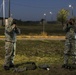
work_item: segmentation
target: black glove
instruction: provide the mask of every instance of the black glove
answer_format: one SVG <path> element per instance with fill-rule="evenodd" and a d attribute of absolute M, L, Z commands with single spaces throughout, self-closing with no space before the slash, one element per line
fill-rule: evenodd
<path fill-rule="evenodd" d="M 15 28 L 15 32 L 16 34 L 20 34 L 20 29 L 16 27 Z"/>

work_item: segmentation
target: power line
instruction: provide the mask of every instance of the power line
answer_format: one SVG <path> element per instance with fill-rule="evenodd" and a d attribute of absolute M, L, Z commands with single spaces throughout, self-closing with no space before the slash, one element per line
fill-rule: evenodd
<path fill-rule="evenodd" d="M 8 10 L 8 17 L 10 17 L 10 0 L 8 0 L 9 9 Z"/>

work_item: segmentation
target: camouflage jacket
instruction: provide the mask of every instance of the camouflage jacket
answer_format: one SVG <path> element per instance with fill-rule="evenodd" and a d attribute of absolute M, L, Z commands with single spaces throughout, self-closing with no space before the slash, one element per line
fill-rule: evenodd
<path fill-rule="evenodd" d="M 8 18 L 8 25 L 5 25 L 5 41 L 12 42 L 16 42 L 16 35 L 15 28 L 14 28 L 12 23 L 13 21 L 13 19 L 12 18 Z"/>
<path fill-rule="evenodd" d="M 71 39 L 75 39 L 76 29 L 75 25 L 64 25 L 63 29 L 66 33 L 66 38 Z"/>

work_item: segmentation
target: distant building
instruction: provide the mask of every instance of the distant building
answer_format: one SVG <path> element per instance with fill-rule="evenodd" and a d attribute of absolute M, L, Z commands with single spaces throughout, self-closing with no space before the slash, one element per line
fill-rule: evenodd
<path fill-rule="evenodd" d="M 3 19 L 4 18 L 0 17 L 0 26 L 1 26 L 7 23 L 7 18 L 5 18 L 5 22 L 4 24 Z"/>

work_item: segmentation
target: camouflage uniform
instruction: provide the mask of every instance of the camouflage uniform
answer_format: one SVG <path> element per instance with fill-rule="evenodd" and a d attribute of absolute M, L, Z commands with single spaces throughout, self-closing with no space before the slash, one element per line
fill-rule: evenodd
<path fill-rule="evenodd" d="M 65 24 L 64 29 L 66 32 L 66 38 L 65 45 L 64 58 L 64 64 L 68 64 L 69 63 L 68 59 L 69 61 L 69 56 L 73 57 L 72 62 L 73 60 L 73 64 L 76 64 L 76 39 L 75 26 L 73 25 L 68 24 L 68 26 L 66 25 Z"/>
<path fill-rule="evenodd" d="M 10 18 L 8 18 L 8 25 L 5 25 L 5 48 L 6 52 L 5 57 L 5 61 L 4 66 L 8 66 L 12 63 L 13 65 L 14 61 L 13 62 L 15 54 L 16 48 L 16 38 L 15 25 L 13 24 L 13 20 L 10 16 Z"/>

